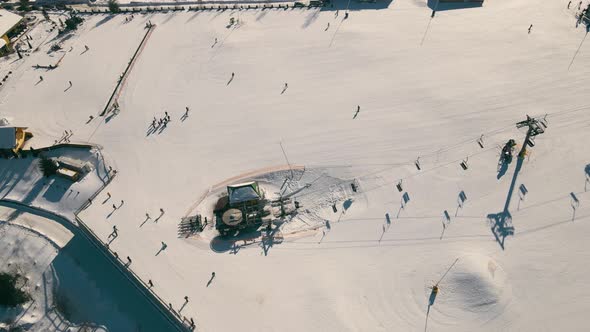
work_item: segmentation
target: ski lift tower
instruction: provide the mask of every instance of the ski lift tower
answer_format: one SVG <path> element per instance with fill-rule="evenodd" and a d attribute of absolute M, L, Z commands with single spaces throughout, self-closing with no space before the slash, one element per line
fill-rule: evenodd
<path fill-rule="evenodd" d="M 534 141 L 534 137 L 544 133 L 547 126 L 546 115 L 542 118 L 532 118 L 527 115 L 527 119 L 523 121 L 516 123 L 516 127 L 519 128 L 528 127 L 526 137 L 523 145 L 518 155 L 522 159 L 526 153 L 526 149 L 527 145 L 531 147 L 535 145 Z"/>

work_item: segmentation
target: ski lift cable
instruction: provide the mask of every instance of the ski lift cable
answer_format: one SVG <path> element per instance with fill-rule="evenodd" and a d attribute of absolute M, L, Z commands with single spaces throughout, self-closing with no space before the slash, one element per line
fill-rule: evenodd
<path fill-rule="evenodd" d="M 447 270 L 435 285 L 438 286 L 440 282 L 441 282 L 451 269 L 452 269 L 459 259 L 458 257 L 453 263 Z"/>
<path fill-rule="evenodd" d="M 481 138 L 481 134 L 478 138 L 474 139 L 472 138 L 448 145 L 435 151 L 420 155 L 421 158 L 426 158 L 445 152 L 452 150 L 455 148 L 475 142 Z M 412 159 L 405 162 L 391 163 L 358 164 L 338 165 L 331 166 L 315 165 L 319 167 L 332 168 L 340 168 L 358 166 L 406 166 L 416 161 Z M 590 109 L 590 105 L 579 107 L 551 113 L 546 113 L 544 118 L 552 117 L 556 117 L 585 110 Z M 514 128 L 514 124 L 512 121 L 509 125 L 482 133 L 483 136 L 489 138 L 506 131 L 510 130 Z"/>
<path fill-rule="evenodd" d="M 461 158 L 433 167 L 434 168 L 429 168 L 418 173 L 412 174 L 402 178 L 399 178 L 402 180 L 412 178 L 423 174 L 432 171 L 455 164 L 465 159 Z M 467 156 L 469 157 L 473 157 L 496 149 L 496 145 L 487 149 L 482 150 Z M 368 192 L 379 189 L 386 186 L 390 186 L 390 183 L 386 183 L 370 188 L 364 189 L 363 192 Z M 387 169 L 374 172 L 357 177 L 361 179 L 370 175 L 374 175 L 374 174 L 386 171 L 392 169 L 387 167 Z M 298 195 L 298 197 L 309 195 L 321 191 L 321 188 L 316 190 L 308 191 L 305 193 Z"/>
<path fill-rule="evenodd" d="M 312 164 L 308 165 L 311 167 L 334 168 L 345 168 L 363 166 L 400 166 L 398 167 L 409 165 L 414 163 L 416 159 L 391 163 L 364 163 L 354 164 L 332 165 Z M 426 153 L 419 156 L 421 160 L 430 157 L 435 156 L 438 154 L 452 150 L 461 146 L 467 145 L 478 141 L 481 137 L 481 135 L 478 137 L 469 139 L 446 146 L 438 150 Z M 483 134 L 488 139 L 499 133 L 506 131 L 513 128 L 513 123 L 509 126 L 487 132 Z"/>
<path fill-rule="evenodd" d="M 445 146 L 435 151 L 432 151 L 424 154 L 420 154 L 420 158 L 426 158 L 434 156 L 438 154 L 452 150 L 458 147 L 476 142 L 481 139 L 482 136 L 489 138 L 506 131 L 513 129 L 514 125 L 513 120 L 508 125 L 482 133 L 479 137 L 467 139 L 462 141 Z M 342 168 L 358 166 L 403 166 L 411 164 L 416 160 L 412 159 L 404 162 L 390 163 L 344 164 L 346 165 L 323 165 L 319 164 L 315 165 L 311 165 L 312 167 L 335 168 Z M 582 106 L 551 113 L 545 113 L 544 120 L 548 117 L 555 117 L 590 109 L 590 105 Z"/>
<path fill-rule="evenodd" d="M 412 178 L 424 173 L 428 172 L 451 165 L 464 160 L 463 157 L 434 167 L 424 170 L 419 173 L 412 174 L 407 176 L 399 179 L 402 180 Z M 357 179 L 362 179 L 373 175 L 391 170 L 396 167 L 388 167 L 381 170 L 375 171 L 358 176 Z M 467 158 L 479 155 L 496 149 L 495 144 L 491 147 L 486 149 L 480 150 L 472 154 L 467 155 Z M 369 188 L 364 190 L 364 192 L 372 191 L 383 187 L 389 185 L 388 183 Z M 300 197 L 319 192 L 320 189 L 316 190 L 312 190 L 300 195 Z M 405 163 L 396 165 L 402 166 L 406 166 L 414 163 L 416 161 L 412 160 Z"/>
<path fill-rule="evenodd" d="M 426 154 L 419 155 L 421 157 L 427 157 L 438 154 L 441 152 L 445 152 L 469 143 L 477 142 L 479 138 L 466 140 L 450 145 L 442 149 Z M 396 167 L 400 167 L 413 164 L 416 161 L 413 159 L 406 162 L 390 164 L 384 164 L 384 166 L 394 166 L 386 169 L 359 176 L 358 178 L 362 178 L 389 170 Z M 463 160 L 463 158 L 454 160 L 414 174 L 401 178 L 402 180 L 405 179 L 412 178 L 420 174 L 447 166 Z M 489 138 L 490 137 L 513 128 L 514 124 L 512 122 L 510 126 L 503 127 L 483 133 L 483 135 Z M 590 108 L 590 106 L 585 106 L 572 109 L 546 114 L 547 116 L 555 114 L 566 114 Z M 494 147 L 488 148 L 466 156 L 471 157 L 496 149 L 495 145 Z M 374 190 L 388 185 L 390 184 L 383 184 L 369 189 L 363 190 L 366 192 Z M 313 190 L 299 196 L 303 196 L 318 192 L 319 190 Z M 344 168 L 349 166 L 340 166 Z M 350 165 L 351 168 L 354 165 Z"/>

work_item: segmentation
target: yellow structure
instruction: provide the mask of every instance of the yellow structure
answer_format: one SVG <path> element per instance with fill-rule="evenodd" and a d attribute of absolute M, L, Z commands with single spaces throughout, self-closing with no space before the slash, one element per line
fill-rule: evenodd
<path fill-rule="evenodd" d="M 17 152 L 23 148 L 25 141 L 25 133 L 26 135 L 25 129 L 27 128 L 16 128 L 16 136 L 15 134 L 16 142 L 16 147 L 14 148 L 14 152 Z"/>
<path fill-rule="evenodd" d="M 0 9 L 0 55 L 5 53 L 9 50 L 10 46 L 10 39 L 7 34 L 10 32 L 22 21 L 23 17 L 19 15 L 15 14 L 3 9 Z"/>

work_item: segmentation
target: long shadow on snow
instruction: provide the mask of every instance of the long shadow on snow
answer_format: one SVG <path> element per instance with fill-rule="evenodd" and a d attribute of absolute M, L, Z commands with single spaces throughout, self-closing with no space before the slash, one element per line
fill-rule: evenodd
<path fill-rule="evenodd" d="M 239 249 L 255 244 L 261 247 L 265 256 L 267 256 L 270 249 L 272 247 L 276 244 L 280 244 L 283 242 L 283 238 L 280 232 L 280 225 L 276 225 L 268 235 L 265 230 L 257 230 L 258 227 L 242 230 L 237 235 L 231 236 L 216 236 L 210 243 L 210 249 L 217 253 L 223 253 L 228 252 L 235 255 L 241 250 Z M 266 234 L 261 236 L 261 232 Z"/>
<path fill-rule="evenodd" d="M 19 163 L 18 167 L 10 168 L 5 172 L 4 172 L 0 181 L 0 193 L 3 193 L 3 195 L 10 193 L 23 178 L 27 170 L 29 170 L 34 159 L 25 158 L 27 159 L 15 159 L 3 160 L 0 162 L 7 163 Z M 14 171 L 18 169 L 20 171 Z"/>
<path fill-rule="evenodd" d="M 89 321 L 105 326 L 111 331 L 135 331 L 150 332 L 175 331 L 175 329 L 121 273 L 115 269 L 110 261 L 93 246 L 80 234 L 75 231 L 75 235 L 70 241 L 58 254 L 52 263 L 59 282 L 56 295 L 62 300 L 61 306 L 65 306 L 63 314 L 70 321 L 77 324 Z M 88 303 L 92 303 L 91 307 Z"/>
<path fill-rule="evenodd" d="M 73 184 L 73 182 L 69 180 L 61 178 L 55 177 L 53 179 L 43 196 L 47 201 L 52 202 L 57 202 L 61 200 L 68 190 Z"/>
<path fill-rule="evenodd" d="M 105 17 L 101 20 L 98 22 L 96 24 L 93 28 L 93 29 L 98 27 L 106 23 L 115 17 L 117 15 L 112 15 L 112 14 Z"/>
<path fill-rule="evenodd" d="M 57 222 L 72 232 L 74 236 L 66 246 L 61 249 L 51 264 L 53 268 L 57 282 L 55 298 L 61 301 L 56 307 L 63 310 L 62 315 L 72 323 L 79 324 L 90 321 L 100 325 L 106 326 L 109 331 L 132 331 L 153 332 L 176 331 L 176 329 L 145 297 L 102 253 L 81 234 L 79 229 L 64 219 L 59 218 L 47 213 L 24 207 L 19 206 L 18 210 L 40 216 Z M 14 204 L 1 201 L 0 205 L 15 208 Z"/>
<path fill-rule="evenodd" d="M 357 0 L 354 1 L 350 0 L 334 0 L 330 3 L 323 7 L 321 7 L 321 11 L 333 11 L 340 10 L 344 11 L 348 8 L 349 11 L 370 10 L 376 10 L 387 9 L 394 0 L 377 0 L 373 2 L 367 1 L 360 2 Z M 344 12 L 339 14 L 340 15 L 344 15 Z"/>
<path fill-rule="evenodd" d="M 438 0 L 428 0 L 427 4 L 430 9 L 438 11 L 454 10 L 463 9 L 475 8 L 479 8 L 483 6 L 483 0 L 481 2 L 477 2 L 472 0 L 472 2 L 443 3 Z"/>
<path fill-rule="evenodd" d="M 518 175 L 524 162 L 524 158 L 519 156 L 517 162 L 513 176 L 506 199 L 503 211 L 498 213 L 488 214 L 487 217 L 490 224 L 492 233 L 503 250 L 505 249 L 504 243 L 507 236 L 514 235 L 514 228 L 512 224 L 512 217 L 509 211 L 509 207 L 516 183 Z"/>

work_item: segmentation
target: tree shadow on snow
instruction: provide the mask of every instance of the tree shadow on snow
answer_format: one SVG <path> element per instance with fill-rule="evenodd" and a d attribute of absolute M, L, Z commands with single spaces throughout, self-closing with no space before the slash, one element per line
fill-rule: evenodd
<path fill-rule="evenodd" d="M 317 20 L 319 16 L 320 10 L 312 10 L 307 16 L 305 19 L 303 25 L 302 23 L 302 28 L 304 29 L 310 26 L 311 24 Z"/>
<path fill-rule="evenodd" d="M 175 17 L 177 16 L 176 13 L 177 12 L 171 12 L 173 13 L 168 13 L 166 14 L 167 16 L 165 20 L 163 20 L 161 24 L 163 24 L 167 23 Z"/>
<path fill-rule="evenodd" d="M 255 20 L 258 22 L 259 21 L 266 16 L 269 11 L 268 10 L 264 10 L 264 7 L 258 15 L 257 15 Z"/>
<path fill-rule="evenodd" d="M 96 23 L 93 29 L 98 27 L 106 23 L 115 17 L 116 16 L 111 14 L 103 18 L 103 19 Z"/>
<path fill-rule="evenodd" d="M 198 17 L 196 16 L 199 16 L 201 12 L 202 11 L 197 11 L 185 21 L 187 22 L 185 23 L 188 23 L 192 21 Z"/>
<path fill-rule="evenodd" d="M 29 169 L 30 165 L 30 160 L 12 160 L 13 163 L 21 163 L 23 164 L 18 166 L 20 167 L 11 169 L 7 168 L 4 170 L 0 176 L 0 191 L 2 195 L 6 195 L 10 193 L 25 176 L 25 170 Z M 17 171 L 20 169 L 22 171 Z"/>
<path fill-rule="evenodd" d="M 74 183 L 66 179 L 58 178 L 54 178 L 48 187 L 43 196 L 47 201 L 52 202 L 57 202 L 61 200 L 68 191 L 71 186 Z"/>

